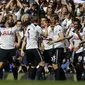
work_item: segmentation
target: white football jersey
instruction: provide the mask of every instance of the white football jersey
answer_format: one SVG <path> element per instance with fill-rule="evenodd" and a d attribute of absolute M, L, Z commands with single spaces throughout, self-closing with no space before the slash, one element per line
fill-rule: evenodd
<path fill-rule="evenodd" d="M 47 38 L 43 40 L 44 45 L 44 49 L 47 50 L 54 48 L 53 47 L 53 43 L 52 45 L 48 45 L 49 40 L 47 39 L 53 39 L 53 33 L 54 33 L 51 27 L 49 25 L 48 30 L 48 37 Z M 42 30 L 45 32 L 45 29 Z"/>
<path fill-rule="evenodd" d="M 27 39 L 26 43 L 27 41 L 26 48 L 27 49 L 34 49 L 38 48 L 38 39 L 40 34 L 42 34 L 42 28 L 38 25 L 34 26 L 36 25 L 32 24 L 28 26 L 26 31 L 25 35 Z"/>
<path fill-rule="evenodd" d="M 85 26 L 83 29 L 83 33 L 85 34 Z"/>
<path fill-rule="evenodd" d="M 69 19 L 66 18 L 61 24 L 63 28 L 64 26 L 64 29 L 68 29 L 69 27 L 70 25 L 71 27 L 72 21 L 73 20 Z"/>
<path fill-rule="evenodd" d="M 74 46 L 75 48 L 78 47 L 78 46 L 81 41 L 78 36 L 75 32 L 70 32 L 70 36 L 73 36 L 72 41 L 73 39 Z M 83 51 L 83 47 L 81 47 L 75 52 L 78 53 L 79 53 Z M 83 37 L 83 33 L 80 33 L 80 36 Z"/>
<path fill-rule="evenodd" d="M 11 28 L 1 28 L 0 31 L 0 43 L 1 41 L 0 45 L 1 43 L 0 48 L 5 49 L 14 49 L 15 47 L 14 48 L 15 36 L 16 33 L 19 29 L 21 29 L 16 26 L 15 26 Z"/>
<path fill-rule="evenodd" d="M 59 38 L 59 34 L 62 33 L 63 33 L 63 29 L 60 25 L 56 25 L 54 28 L 54 31 L 53 40 L 57 40 L 55 39 Z M 63 41 L 59 41 L 61 42 L 54 43 L 54 48 L 63 48 L 64 46 L 64 42 Z"/>

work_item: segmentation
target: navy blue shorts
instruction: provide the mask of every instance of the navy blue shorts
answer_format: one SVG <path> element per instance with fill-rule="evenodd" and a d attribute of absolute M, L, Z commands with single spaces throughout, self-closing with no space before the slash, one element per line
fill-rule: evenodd
<path fill-rule="evenodd" d="M 16 49 L 11 49 L 7 50 L 3 49 L 0 48 L 0 62 L 5 62 L 6 61 L 10 63 L 11 63 L 15 62 L 16 58 Z"/>
<path fill-rule="evenodd" d="M 26 53 L 27 65 L 32 64 L 33 66 L 37 66 L 43 59 L 41 53 L 39 49 L 30 49 L 26 50 Z"/>

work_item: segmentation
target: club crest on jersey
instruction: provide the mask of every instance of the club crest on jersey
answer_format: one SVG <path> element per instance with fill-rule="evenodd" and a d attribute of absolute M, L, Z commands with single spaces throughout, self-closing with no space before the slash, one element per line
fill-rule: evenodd
<path fill-rule="evenodd" d="M 0 34 L 5 35 L 13 35 L 13 32 L 11 31 L 4 31 Z"/>

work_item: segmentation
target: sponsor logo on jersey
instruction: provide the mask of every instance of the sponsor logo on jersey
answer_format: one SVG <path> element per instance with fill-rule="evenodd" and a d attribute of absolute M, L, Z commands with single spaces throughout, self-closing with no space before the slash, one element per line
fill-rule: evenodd
<path fill-rule="evenodd" d="M 4 31 L 0 34 L 3 35 L 13 35 L 13 32 L 11 31 Z"/>

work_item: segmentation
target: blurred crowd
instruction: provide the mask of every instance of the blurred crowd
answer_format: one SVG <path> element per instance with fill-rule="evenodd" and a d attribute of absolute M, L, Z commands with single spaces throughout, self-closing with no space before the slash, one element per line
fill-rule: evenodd
<path fill-rule="evenodd" d="M 10 48 L 6 46 L 8 45 L 7 43 L 11 41 L 11 43 L 13 43 L 12 40 L 15 42 L 16 54 L 16 58 L 13 58 L 13 60 L 17 60 L 15 66 L 17 63 L 17 72 L 28 72 L 28 78 L 32 79 L 42 80 L 46 79 L 45 76 L 46 73 L 55 74 L 55 80 L 66 80 L 65 73 L 75 73 L 76 75 L 77 80 L 80 80 L 85 79 L 85 32 L 85 3 L 74 3 L 74 0 L 0 0 L 0 47 L 0 62 L 4 62 L 3 58 L 2 59 L 1 56 L 3 57 L 4 55 L 5 51 L 1 51 L 2 49 L 9 50 L 7 49 L 12 49 L 10 45 L 9 43 Z M 12 33 L 7 30 L 3 32 L 3 28 L 14 28 L 12 29 L 13 31 L 15 26 L 15 31 L 16 31 L 20 34 L 18 35 L 17 33 L 15 36 L 15 40 L 7 37 L 2 37 L 5 35 L 12 35 Z M 8 62 L 8 60 L 5 62 L 4 69 L 11 72 L 14 71 L 14 75 L 15 75 L 17 75 L 16 70 L 15 72 L 11 63 L 10 62 L 10 58 Z M 5 57 L 6 56 L 10 56 L 8 55 L 11 51 L 10 50 L 8 54 L 7 55 L 7 51 Z M 2 68 L 2 63 L 0 63 L 0 68 Z M 36 50 L 38 52 L 38 55 L 37 56 Z M 18 78 L 15 76 L 15 80 L 16 79 Z M 39 54 L 40 58 L 40 60 L 38 56 Z M 19 30 L 17 31 L 16 29 L 17 29 Z M 37 70 L 34 69 L 36 68 Z M 0 72 L 1 74 L 1 69 Z"/>

